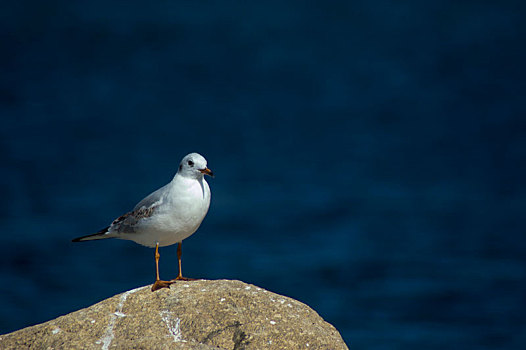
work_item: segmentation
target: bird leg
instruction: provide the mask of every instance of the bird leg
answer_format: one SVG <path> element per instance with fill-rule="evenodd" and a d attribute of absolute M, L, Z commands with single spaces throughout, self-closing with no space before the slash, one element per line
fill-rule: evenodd
<path fill-rule="evenodd" d="M 152 292 L 164 288 L 170 288 L 171 283 L 172 284 L 176 282 L 174 281 L 164 281 L 160 280 L 159 275 L 159 267 L 158 262 L 159 264 L 160 255 L 158 251 L 159 244 L 157 242 L 156 246 L 155 251 L 156 275 L 156 280 L 154 284 L 153 284 L 151 288 Z"/>
<path fill-rule="evenodd" d="M 178 243 L 177 252 L 178 260 L 179 272 L 177 277 L 173 280 L 172 281 L 180 280 L 187 281 L 193 281 L 197 279 L 183 277 L 182 274 L 182 267 L 181 263 L 182 251 L 182 242 L 180 242 Z"/>

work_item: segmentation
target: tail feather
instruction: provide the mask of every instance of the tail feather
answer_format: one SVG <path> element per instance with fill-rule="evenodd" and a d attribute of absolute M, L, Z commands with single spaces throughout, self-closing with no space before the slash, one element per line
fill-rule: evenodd
<path fill-rule="evenodd" d="M 108 232 L 109 226 L 105 228 L 96 233 L 84 236 L 79 237 L 72 240 L 72 242 L 79 242 L 93 240 L 98 240 L 103 239 L 112 238 L 115 236 L 108 234 Z"/>

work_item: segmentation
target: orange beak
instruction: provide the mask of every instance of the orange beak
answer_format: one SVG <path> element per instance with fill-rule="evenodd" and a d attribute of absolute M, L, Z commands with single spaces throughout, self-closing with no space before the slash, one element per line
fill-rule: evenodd
<path fill-rule="evenodd" d="M 214 175 L 212 171 L 208 168 L 203 168 L 205 169 L 199 169 L 199 171 L 205 175 L 210 175 L 208 176 L 214 177 Z"/>

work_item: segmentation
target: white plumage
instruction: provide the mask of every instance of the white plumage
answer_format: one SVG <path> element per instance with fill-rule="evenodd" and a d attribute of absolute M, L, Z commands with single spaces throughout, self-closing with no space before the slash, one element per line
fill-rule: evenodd
<path fill-rule="evenodd" d="M 208 168 L 206 159 L 198 153 L 190 153 L 183 158 L 176 173 L 171 182 L 147 196 L 136 205 L 133 210 L 114 220 L 110 226 L 94 234 L 77 238 L 72 241 L 76 242 L 112 238 L 130 240 L 148 247 L 156 247 L 156 261 L 158 261 L 157 248 L 178 243 L 192 235 L 199 227 L 207 213 L 210 205 L 211 191 L 203 175 L 214 175 Z M 180 245 L 178 252 L 180 257 Z"/>

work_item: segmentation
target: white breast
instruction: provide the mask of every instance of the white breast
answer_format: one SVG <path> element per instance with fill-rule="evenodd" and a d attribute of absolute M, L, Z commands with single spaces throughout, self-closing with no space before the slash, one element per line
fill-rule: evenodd
<path fill-rule="evenodd" d="M 152 216 L 142 221 L 135 232 L 126 235 L 123 239 L 128 239 L 145 246 L 154 247 L 158 243 L 160 247 L 171 245 L 181 241 L 193 234 L 198 228 L 206 215 L 209 208 L 211 195 L 209 186 L 203 178 L 201 181 L 176 176 L 163 195 L 161 203 L 154 211 Z"/>

